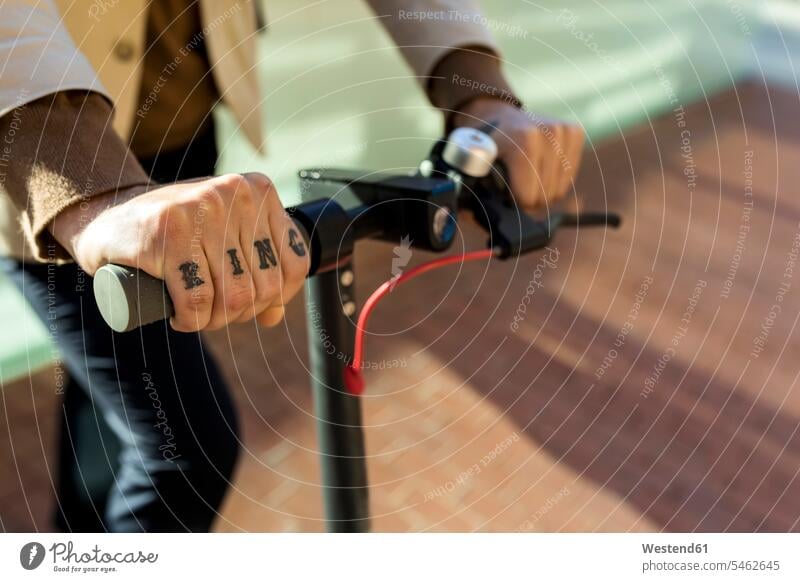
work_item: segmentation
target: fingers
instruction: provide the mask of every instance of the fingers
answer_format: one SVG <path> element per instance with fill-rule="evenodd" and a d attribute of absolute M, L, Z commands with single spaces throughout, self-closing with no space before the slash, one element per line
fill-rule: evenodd
<path fill-rule="evenodd" d="M 546 207 L 560 198 L 559 187 L 561 177 L 564 168 L 563 163 L 564 162 L 563 149 L 561 145 L 563 132 L 560 123 L 547 128 L 545 137 L 547 154 L 545 157 L 547 160 L 547 165 L 542 169 L 547 177 L 546 180 L 544 203 Z"/>
<path fill-rule="evenodd" d="M 144 202 L 146 207 L 154 217 L 148 228 L 136 229 L 139 238 L 150 241 L 150 247 L 145 245 L 134 263 L 122 263 L 140 267 L 152 275 L 164 280 L 174 308 L 174 313 L 169 322 L 175 331 L 192 332 L 205 328 L 211 319 L 215 294 L 215 289 L 208 260 L 203 247 L 193 236 L 193 226 L 208 208 L 206 195 L 199 191 L 177 193 L 168 205 L 158 200 Z M 125 239 L 125 233 L 119 233 L 118 238 Z"/>
<path fill-rule="evenodd" d="M 585 139 L 585 135 L 583 130 L 578 124 L 565 126 L 564 154 L 566 164 L 557 188 L 559 197 L 563 197 L 569 190 L 574 180 L 581 161 Z"/>
<path fill-rule="evenodd" d="M 584 135 L 580 126 L 553 122 L 547 124 L 539 123 L 509 132 L 508 143 L 500 147 L 501 159 L 505 159 L 509 169 L 512 192 L 518 204 L 527 209 L 539 209 L 563 198 L 572 183 L 580 162 L 584 140 Z"/>
<path fill-rule="evenodd" d="M 174 309 L 174 314 L 170 319 L 170 323 L 173 329 L 180 332 L 193 332 L 205 328 L 210 321 L 214 302 L 214 287 L 207 260 L 204 253 L 198 252 L 190 256 L 186 255 L 181 258 L 167 258 L 164 264 L 171 265 L 171 269 L 164 273 L 164 278 Z"/>
<path fill-rule="evenodd" d="M 222 176 L 211 181 L 212 188 L 222 203 L 218 209 L 214 203 L 213 217 L 209 224 L 214 226 L 203 231 L 203 243 L 213 294 L 211 312 L 204 329 L 216 329 L 235 322 L 243 322 L 255 318 L 267 325 L 276 325 L 283 316 L 283 307 L 301 288 L 309 267 L 308 252 L 296 226 L 286 213 L 270 180 L 261 174 L 252 173 L 242 176 L 236 175 Z"/>
<path fill-rule="evenodd" d="M 250 305 L 237 313 L 234 321 L 243 322 L 255 317 L 261 325 L 273 326 L 278 324 L 283 317 L 285 304 L 301 289 L 310 265 L 310 258 L 298 228 L 285 211 L 271 180 L 262 174 L 252 173 L 244 176 L 254 194 L 255 205 L 240 221 L 239 239 L 243 257 L 253 285 L 253 295 Z M 229 313 L 229 318 L 235 314 Z"/>
<path fill-rule="evenodd" d="M 241 220 L 240 241 L 246 263 L 254 283 L 254 299 L 252 305 L 241 313 L 236 322 L 245 322 L 255 317 L 270 306 L 279 292 L 281 283 L 281 273 L 277 261 L 277 254 L 274 249 L 273 237 L 269 223 L 267 193 L 273 186 L 265 176 L 246 175 L 253 184 L 253 188 L 259 193 L 257 206 Z"/>
<path fill-rule="evenodd" d="M 237 321 L 243 313 L 252 308 L 255 295 L 254 285 L 249 268 L 245 267 L 242 258 L 244 254 L 237 239 L 226 237 L 223 247 L 216 246 L 210 247 L 207 253 L 210 257 L 211 275 L 215 290 L 212 315 L 205 329 L 211 330 L 220 328 Z"/>
<path fill-rule="evenodd" d="M 310 266 L 310 256 L 304 240 L 297 226 L 285 211 L 274 189 L 267 198 L 269 222 L 280 268 L 280 285 L 271 305 L 258 316 L 258 320 L 262 325 L 271 326 L 277 325 L 282 319 L 284 310 L 283 306 L 299 292 L 303 285 Z"/>
<path fill-rule="evenodd" d="M 543 199 L 545 191 L 545 185 L 542 179 L 544 175 L 542 168 L 544 153 L 543 149 L 539 146 L 536 133 L 527 133 L 519 142 L 511 143 L 511 150 L 507 156 L 507 165 L 509 172 L 510 187 L 516 201 L 521 207 L 532 209 L 538 207 Z"/>
<path fill-rule="evenodd" d="M 247 180 L 235 175 L 228 175 L 213 179 L 209 185 L 222 201 L 222 207 L 217 209 L 211 228 L 206 229 L 203 240 L 203 245 L 208 260 L 215 292 L 211 317 L 206 327 L 208 329 L 217 329 L 234 322 L 238 320 L 241 314 L 253 305 L 255 294 L 253 275 L 240 242 L 240 228 L 245 216 L 251 213 L 257 203 L 256 196 Z"/>

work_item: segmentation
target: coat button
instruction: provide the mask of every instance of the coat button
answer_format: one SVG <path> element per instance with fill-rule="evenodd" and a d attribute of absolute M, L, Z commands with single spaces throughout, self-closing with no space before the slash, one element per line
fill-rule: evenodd
<path fill-rule="evenodd" d="M 132 43 L 128 40 L 124 39 L 120 39 L 115 45 L 113 50 L 114 54 L 119 60 L 126 61 L 130 60 L 134 54 L 134 47 Z"/>

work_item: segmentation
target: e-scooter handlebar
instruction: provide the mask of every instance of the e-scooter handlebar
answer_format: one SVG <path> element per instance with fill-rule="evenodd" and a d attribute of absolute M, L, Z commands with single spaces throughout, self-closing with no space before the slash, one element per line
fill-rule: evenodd
<path fill-rule="evenodd" d="M 310 252 L 311 264 L 309 276 L 331 269 L 350 257 L 356 240 L 375 238 L 395 242 L 408 236 L 418 248 L 438 252 L 448 249 L 455 238 L 456 214 L 460 207 L 469 208 L 477 221 L 489 234 L 488 247 L 496 249 L 498 258 L 514 257 L 546 246 L 559 226 L 619 225 L 619 216 L 604 213 L 566 214 L 551 214 L 547 221 L 540 221 L 519 210 L 513 203 L 502 166 L 496 163 L 497 147 L 489 135 L 476 129 L 460 128 L 436 143 L 416 175 L 390 175 L 340 170 L 318 169 L 302 170 L 299 175 L 304 191 L 314 200 L 287 209 L 303 234 Z M 170 318 L 175 312 L 164 282 L 136 268 L 109 264 L 99 268 L 94 277 L 94 295 L 101 314 L 110 327 L 117 332 L 127 332 L 143 325 Z M 336 200 L 346 189 L 363 204 L 346 211 Z"/>

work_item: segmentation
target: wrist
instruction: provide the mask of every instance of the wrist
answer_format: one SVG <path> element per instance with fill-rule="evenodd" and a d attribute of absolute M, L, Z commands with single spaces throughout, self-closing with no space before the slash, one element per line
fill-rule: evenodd
<path fill-rule="evenodd" d="M 48 224 L 47 228 L 54 238 L 72 258 L 80 263 L 76 255 L 79 244 L 80 237 L 88 227 L 104 213 L 114 207 L 118 206 L 147 191 L 149 187 L 148 185 L 137 185 L 122 189 L 99 194 L 87 199 L 82 199 L 67 207 L 63 210 Z"/>
<path fill-rule="evenodd" d="M 511 101 L 490 96 L 478 96 L 464 103 L 458 110 L 454 112 L 450 119 L 450 127 L 455 128 L 465 126 L 474 126 L 488 123 L 492 125 L 497 125 L 501 119 L 511 111 L 517 112 L 523 108 L 517 100 Z"/>
<path fill-rule="evenodd" d="M 492 51 L 481 47 L 462 47 L 449 52 L 434 68 L 429 86 L 429 97 L 432 103 L 443 111 L 448 131 L 454 126 L 454 118 L 477 102 L 489 101 L 509 104 L 512 107 L 521 107 L 520 103 L 503 73 L 499 56 Z"/>

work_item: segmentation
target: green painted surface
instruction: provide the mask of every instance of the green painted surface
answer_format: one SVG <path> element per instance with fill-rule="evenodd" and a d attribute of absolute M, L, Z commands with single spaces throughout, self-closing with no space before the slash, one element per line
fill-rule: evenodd
<path fill-rule="evenodd" d="M 35 316 L 15 287 L 4 277 L 0 276 L 0 348 L 0 387 L 7 382 L 36 370 L 51 362 L 56 354 L 52 346 L 46 329 Z"/>
<path fill-rule="evenodd" d="M 604 2 L 584 0 L 509 0 L 485 2 L 486 15 L 503 49 L 508 76 L 528 108 L 540 115 L 563 116 L 581 121 L 594 141 L 619 133 L 633 125 L 726 88 L 743 76 L 772 67 L 768 72 L 789 83 L 794 78 L 780 58 L 783 40 L 768 31 L 770 23 L 779 19 L 789 35 L 800 29 L 800 9 L 794 2 L 774 1 L 767 4 L 745 0 L 620 0 Z M 388 38 L 361 1 L 268 0 L 267 11 L 271 26 L 262 39 L 260 68 L 265 90 L 264 108 L 269 144 L 269 155 L 258 155 L 247 145 L 224 110 L 219 112 L 221 157 L 220 172 L 261 171 L 273 177 L 286 204 L 299 202 L 294 175 L 304 166 L 337 166 L 403 170 L 414 166 L 441 131 L 440 116 L 431 109 Z M 45 328 L 34 319 L 11 287 L 0 280 L 0 370 L 3 382 L 49 362 L 52 353 Z M 754 47 L 769 53 L 768 63 L 758 62 Z"/>

